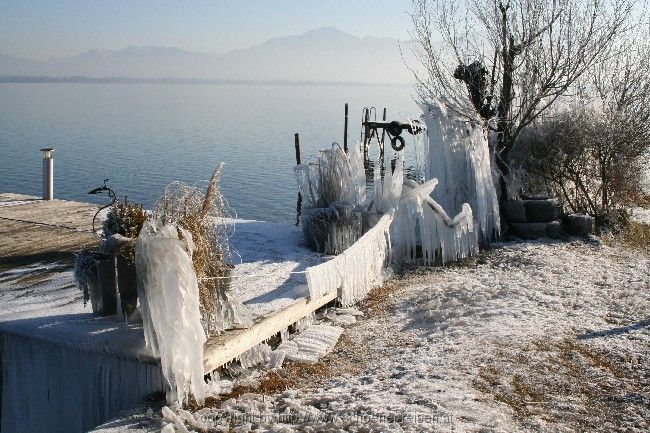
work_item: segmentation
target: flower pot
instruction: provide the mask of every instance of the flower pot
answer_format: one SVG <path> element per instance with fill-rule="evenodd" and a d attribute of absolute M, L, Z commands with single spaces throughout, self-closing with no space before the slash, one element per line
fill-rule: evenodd
<path fill-rule="evenodd" d="M 87 282 L 88 286 L 89 295 L 94 316 L 104 316 L 116 314 L 115 274 L 114 262 L 112 257 L 95 259 L 96 274 L 96 278 L 89 278 Z"/>
<path fill-rule="evenodd" d="M 330 255 L 337 255 L 341 253 L 355 242 L 362 236 L 363 230 L 363 221 L 361 213 L 355 210 L 352 206 L 337 203 L 327 208 L 309 208 L 304 210 L 302 225 L 303 230 L 308 246 L 318 252 Z"/>
<path fill-rule="evenodd" d="M 117 279 L 122 310 L 126 314 L 131 314 L 137 307 L 138 294 L 137 293 L 137 282 L 135 264 L 121 256 L 117 256 Z"/>

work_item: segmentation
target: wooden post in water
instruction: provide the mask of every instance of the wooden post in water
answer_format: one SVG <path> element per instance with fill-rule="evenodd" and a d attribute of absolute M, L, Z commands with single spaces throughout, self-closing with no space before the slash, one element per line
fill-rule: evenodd
<path fill-rule="evenodd" d="M 363 131 L 363 151 L 364 161 L 368 160 L 368 156 L 369 138 L 370 130 L 368 126 L 364 126 Z M 364 108 L 363 115 L 363 120 L 364 122 L 368 122 L 370 118 L 369 110 L 368 108 Z"/>
<path fill-rule="evenodd" d="M 348 150 L 348 103 L 345 103 L 345 111 L 344 132 L 344 150 L 347 154 Z"/>
<path fill-rule="evenodd" d="M 384 156 L 384 152 L 385 146 L 384 148 L 385 136 L 385 129 L 382 129 L 382 134 L 380 142 L 380 153 L 382 160 Z M 387 118 L 387 114 L 386 107 L 384 107 L 383 112 L 383 121 L 385 122 Z"/>
<path fill-rule="evenodd" d="M 300 144 L 299 139 L 299 135 L 300 134 L 296 133 L 294 135 L 295 151 L 296 163 L 297 165 L 301 164 Z"/>
<path fill-rule="evenodd" d="M 295 150 L 296 164 L 299 165 L 301 164 L 301 156 L 300 147 L 299 134 L 295 132 L 294 138 Z M 296 210 L 296 225 L 297 227 L 300 223 L 301 210 L 302 200 L 301 193 L 298 191 Z"/>

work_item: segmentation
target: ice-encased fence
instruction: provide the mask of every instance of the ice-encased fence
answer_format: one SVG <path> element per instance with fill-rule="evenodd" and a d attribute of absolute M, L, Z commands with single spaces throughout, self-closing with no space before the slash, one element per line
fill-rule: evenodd
<path fill-rule="evenodd" d="M 138 289 L 141 307 L 146 345 L 151 348 L 155 356 L 160 356 L 162 370 L 168 386 L 167 399 L 169 403 L 186 401 L 190 391 L 199 403 L 204 400 L 203 363 L 203 348 L 206 338 L 201 322 L 199 303 L 198 284 L 191 257 L 194 247 L 190 233 L 172 224 L 166 225 L 157 220 L 146 222 L 141 231 L 136 244 L 136 264 L 138 279 Z M 180 229 L 183 239 L 178 239 Z"/>
<path fill-rule="evenodd" d="M 415 262 L 420 255 L 424 265 L 443 264 L 464 258 L 478 251 L 478 237 L 473 224 L 473 213 L 470 205 L 464 202 L 461 212 L 451 219 L 444 209 L 434 200 L 430 197 L 430 193 L 437 186 L 437 179 L 433 179 L 421 184 L 405 178 L 402 189 L 402 193 L 391 229 L 393 247 L 392 256 L 394 261 Z"/>
<path fill-rule="evenodd" d="M 349 306 L 364 298 L 370 290 L 382 284 L 386 276 L 386 267 L 390 254 L 390 227 L 393 220 L 393 212 L 381 216 L 377 224 L 341 254 L 326 262 L 319 265 L 307 268 L 306 273 L 310 299 L 317 299 L 334 290 L 338 290 L 338 296 L 342 306 Z"/>
<path fill-rule="evenodd" d="M 499 206 L 493 179 L 488 141 L 483 127 L 476 123 L 471 122 L 446 109 L 442 103 L 430 103 L 422 106 L 423 118 L 427 126 L 429 141 L 427 166 L 429 179 L 438 178 L 439 184 L 431 197 L 449 212 L 454 213 L 462 210 L 462 205 L 467 202 L 472 209 L 481 241 L 488 242 L 496 238 L 500 229 Z"/>

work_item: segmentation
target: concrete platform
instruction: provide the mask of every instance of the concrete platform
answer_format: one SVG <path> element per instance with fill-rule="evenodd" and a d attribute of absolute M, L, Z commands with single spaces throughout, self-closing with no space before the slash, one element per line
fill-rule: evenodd
<path fill-rule="evenodd" d="M 0 431 L 53 431 L 68 432 L 85 431 L 115 416 L 119 411 L 133 406 L 147 394 L 163 391 L 163 380 L 158 361 L 145 346 L 141 324 L 118 322 L 114 317 L 97 318 L 92 315 L 90 305 L 84 306 L 82 294 L 75 286 L 70 259 L 72 252 L 97 242 L 89 228 L 96 206 L 64 201 L 43 202 L 26 196 L 0 193 L 0 229 L 0 251 L 2 259 L 0 275 L 0 353 L 2 364 L 0 387 Z M 207 341 L 204 350 L 205 372 L 212 371 L 337 297 L 337 293 L 329 293 L 317 300 L 309 300 L 304 270 L 328 259 L 306 249 L 300 230 L 293 226 L 255 221 L 232 220 L 233 229 L 230 239 L 235 265 L 233 287 L 255 316 L 255 325 L 247 330 L 228 331 Z"/>

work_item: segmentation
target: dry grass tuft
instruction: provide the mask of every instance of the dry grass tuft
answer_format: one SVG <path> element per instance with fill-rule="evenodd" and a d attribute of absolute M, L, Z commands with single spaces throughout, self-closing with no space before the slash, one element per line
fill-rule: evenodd
<path fill-rule="evenodd" d="M 635 250 L 650 252 L 650 225 L 641 223 L 634 221 L 630 221 L 622 232 L 614 235 L 603 236 L 601 239 L 606 245 L 613 246 L 618 245 Z"/>
<path fill-rule="evenodd" d="M 650 225 L 645 224 L 632 221 L 622 235 L 621 240 L 623 244 L 634 249 L 650 251 Z"/>
<path fill-rule="evenodd" d="M 519 421 L 531 430 L 537 429 L 535 418 L 551 424 L 558 422 L 571 426 L 574 431 L 626 431 L 627 427 L 637 424 L 643 418 L 642 407 L 647 399 L 640 396 L 647 395 L 648 387 L 641 379 L 645 373 L 638 370 L 639 364 L 630 359 L 620 359 L 620 355 L 592 347 L 573 338 L 568 337 L 558 340 L 539 340 L 513 351 L 511 347 L 495 353 L 494 359 L 480 368 L 473 384 L 480 391 L 492 395 L 495 400 L 510 407 Z M 602 430 L 605 423 L 609 423 L 608 427 Z M 638 400 L 626 396 L 638 396 Z"/>
<path fill-rule="evenodd" d="M 383 312 L 388 300 L 390 299 L 391 295 L 397 288 L 392 284 L 386 284 L 371 290 L 368 295 L 365 299 L 361 301 L 360 305 L 362 309 L 366 309 L 371 313 L 378 313 Z"/>
<path fill-rule="evenodd" d="M 195 249 L 192 255 L 192 260 L 199 284 L 199 295 L 202 306 L 207 313 L 213 312 L 216 307 L 214 293 L 227 280 L 223 279 L 229 266 L 226 262 L 229 256 L 226 221 L 228 205 L 219 190 L 219 181 L 223 163 L 219 163 L 215 169 L 210 180 L 205 193 L 196 185 L 188 185 L 181 182 L 174 182 L 167 186 L 162 197 L 155 203 L 155 214 L 166 224 L 173 223 L 188 232 L 191 236 Z M 179 238 L 185 238 L 183 232 L 179 229 Z"/>

